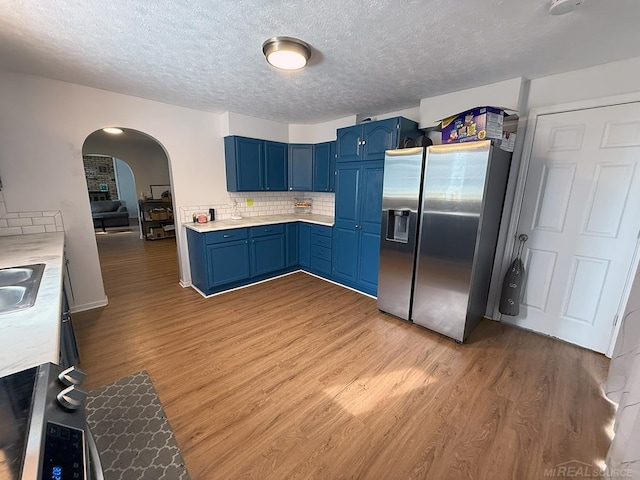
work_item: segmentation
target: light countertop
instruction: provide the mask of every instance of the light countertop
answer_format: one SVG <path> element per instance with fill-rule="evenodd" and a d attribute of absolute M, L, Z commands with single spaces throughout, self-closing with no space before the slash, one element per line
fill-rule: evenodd
<path fill-rule="evenodd" d="M 184 226 L 200 233 L 238 228 L 277 224 L 282 223 L 303 222 L 333 227 L 334 221 L 334 217 L 330 216 L 310 214 L 283 214 L 281 215 L 275 215 L 246 217 L 240 220 L 216 220 L 212 222 L 202 223 L 185 223 Z"/>
<path fill-rule="evenodd" d="M 63 270 L 64 232 L 0 237 L 0 268 L 14 267 L 44 262 L 45 266 L 35 303 L 32 307 L 14 312 L 0 314 L 0 377 L 47 362 L 59 363 L 59 346 L 61 305 Z"/>

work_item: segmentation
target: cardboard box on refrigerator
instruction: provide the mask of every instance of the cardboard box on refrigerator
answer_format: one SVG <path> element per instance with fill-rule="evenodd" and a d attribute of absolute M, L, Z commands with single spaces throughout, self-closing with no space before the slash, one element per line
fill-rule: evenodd
<path fill-rule="evenodd" d="M 481 140 L 492 139 L 501 141 L 503 137 L 503 126 L 505 113 L 503 109 L 485 106 L 472 109 L 442 120 L 441 122 L 442 130 L 442 143 L 457 143 Z"/>

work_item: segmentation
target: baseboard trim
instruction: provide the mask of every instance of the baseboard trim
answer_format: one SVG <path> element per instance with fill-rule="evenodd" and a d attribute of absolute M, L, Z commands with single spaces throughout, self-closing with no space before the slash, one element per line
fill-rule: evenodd
<path fill-rule="evenodd" d="M 77 305 L 70 307 L 70 313 L 77 313 L 98 308 L 104 307 L 108 305 L 108 298 L 106 295 L 103 299 L 98 301 Z"/>
<path fill-rule="evenodd" d="M 187 284 L 180 281 L 180 285 L 186 288 L 190 286 L 192 288 L 205 298 L 209 298 L 220 295 L 237 290 L 246 288 L 258 284 L 267 282 L 299 272 L 306 274 L 325 281 L 368 297 L 377 300 L 377 297 L 348 286 L 309 272 L 303 269 L 300 269 L 289 272 L 270 278 L 222 291 L 207 295 L 199 289 L 194 284 Z"/>
<path fill-rule="evenodd" d="M 190 282 L 186 282 L 180 279 L 179 284 L 182 288 L 187 288 L 192 286 L 192 283 Z"/>
<path fill-rule="evenodd" d="M 267 282 L 293 274 L 303 270 L 296 270 L 294 271 L 285 273 L 277 276 L 262 280 L 254 282 L 249 284 L 236 287 L 226 290 L 207 295 L 199 289 L 194 285 L 190 286 L 205 298 L 209 298 L 213 297 L 234 291 L 246 288 L 258 284 Z"/>
<path fill-rule="evenodd" d="M 352 291 L 368 297 L 377 300 L 377 297 L 372 295 L 343 284 L 326 278 L 309 272 L 305 270 L 299 270 L 301 272 L 325 281 Z"/>

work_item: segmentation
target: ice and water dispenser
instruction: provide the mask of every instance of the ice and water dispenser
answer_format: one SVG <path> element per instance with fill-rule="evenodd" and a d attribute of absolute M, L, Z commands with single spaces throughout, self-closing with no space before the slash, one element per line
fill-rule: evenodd
<path fill-rule="evenodd" d="M 388 212 L 387 230 L 386 239 L 392 241 L 403 243 L 408 243 L 409 228 L 410 210 L 408 209 L 400 209 L 394 210 L 390 209 Z"/>

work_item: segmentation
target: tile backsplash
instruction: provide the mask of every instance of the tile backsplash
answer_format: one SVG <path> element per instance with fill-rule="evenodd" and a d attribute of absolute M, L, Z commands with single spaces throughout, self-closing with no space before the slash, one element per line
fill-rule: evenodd
<path fill-rule="evenodd" d="M 214 208 L 216 213 L 216 219 L 222 220 L 230 218 L 233 208 L 233 200 L 237 202 L 238 209 L 243 217 L 250 217 L 281 214 L 294 214 L 294 198 L 312 198 L 311 214 L 334 216 L 335 198 L 335 193 L 313 192 L 228 192 L 228 203 L 221 204 L 199 205 L 180 207 L 180 222 L 192 222 L 192 214 L 200 212 L 207 213 L 209 208 Z M 247 199 L 253 199 L 253 205 L 247 205 Z"/>
<path fill-rule="evenodd" d="M 37 233 L 41 233 L 64 232 L 61 211 L 39 211 L 17 212 L 7 212 L 6 206 L 2 192 L 0 190 L 0 236 L 17 235 L 21 235 Z"/>

